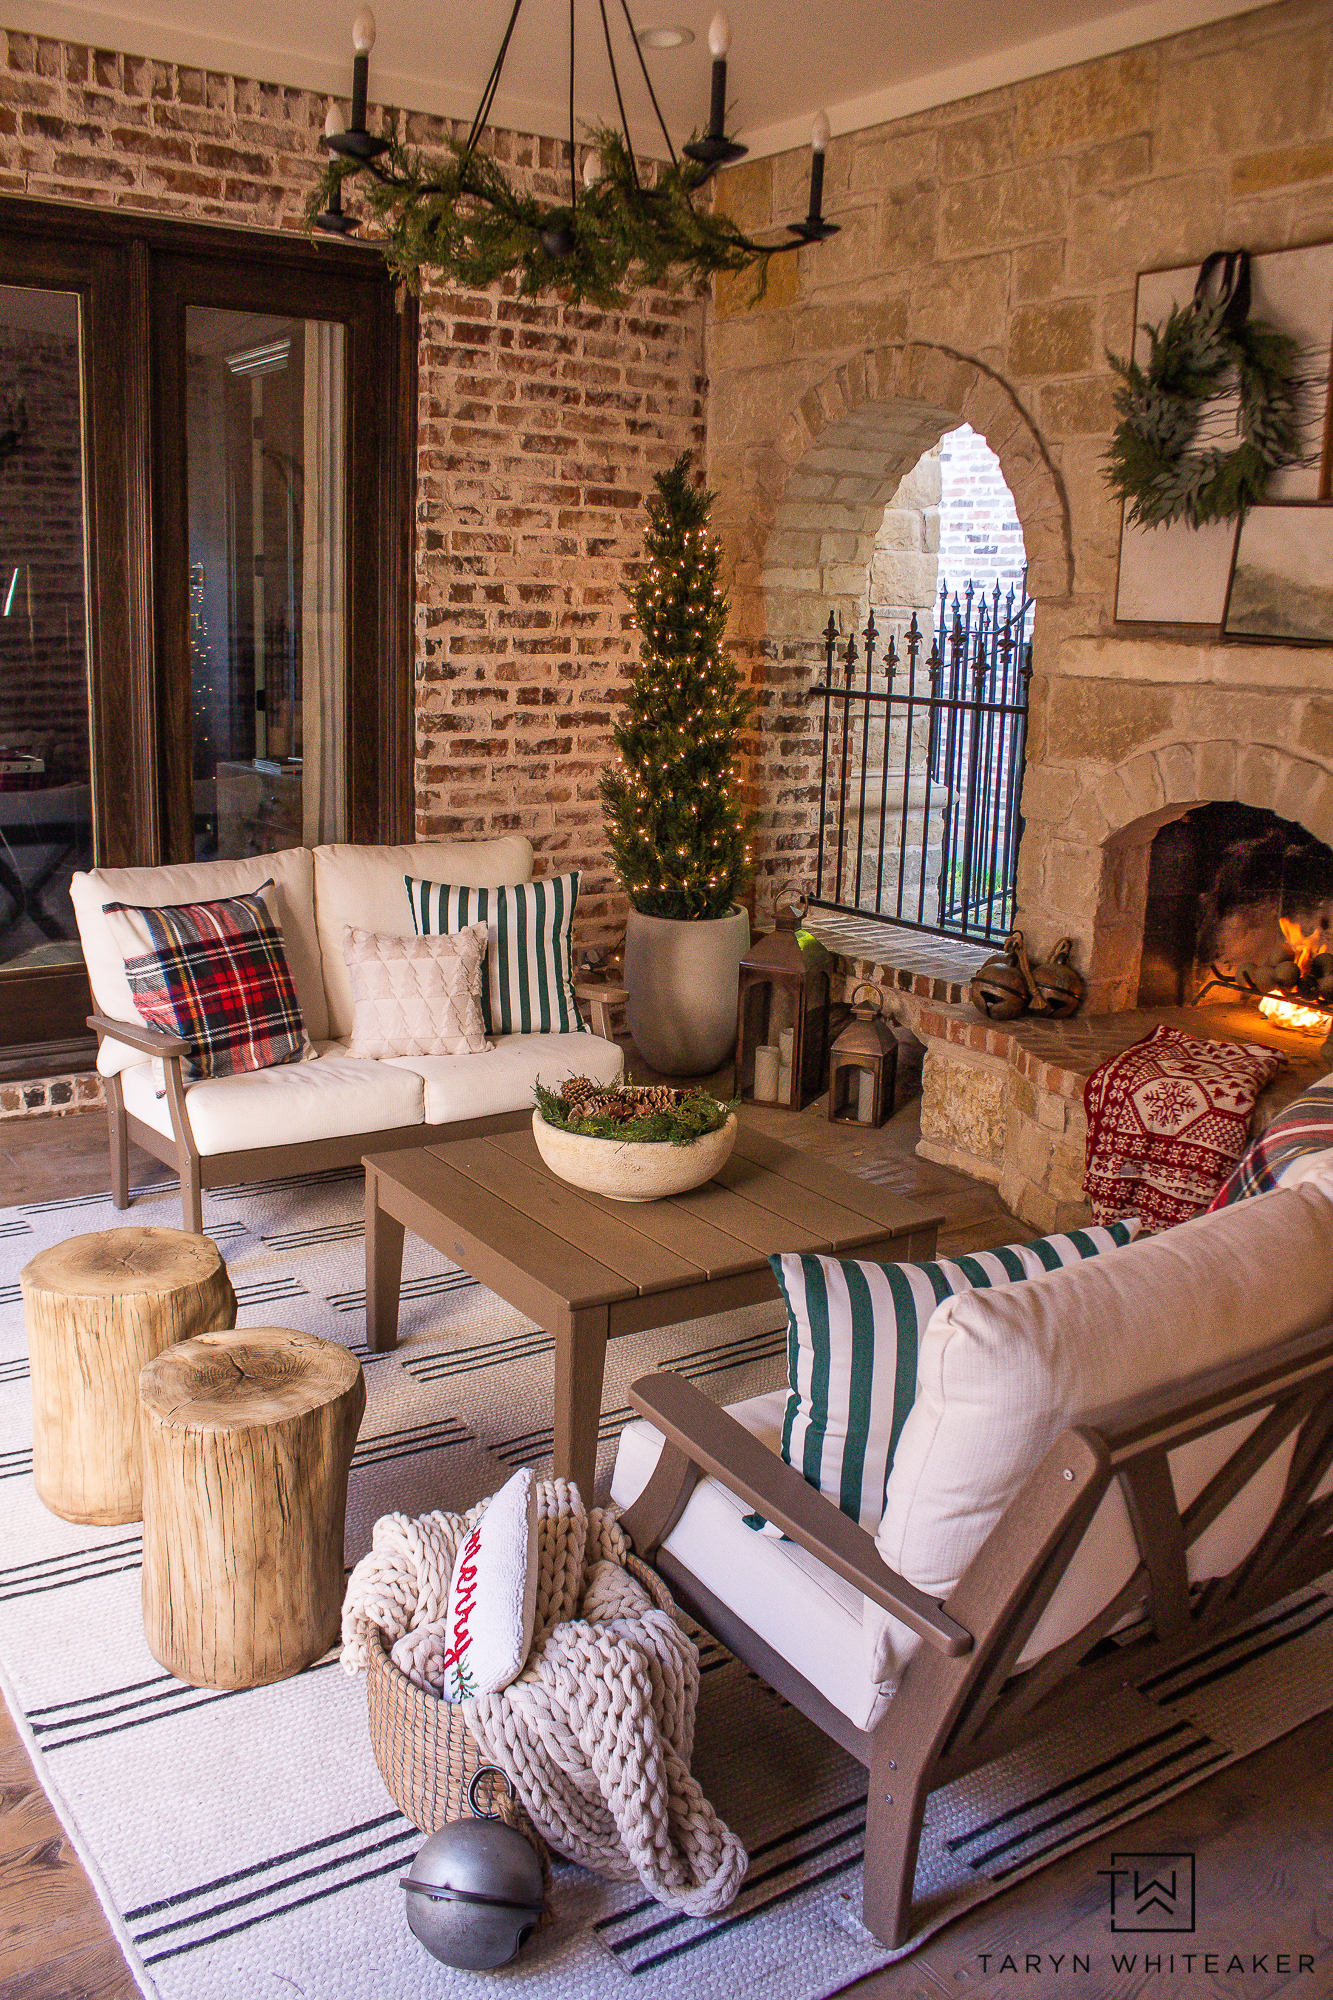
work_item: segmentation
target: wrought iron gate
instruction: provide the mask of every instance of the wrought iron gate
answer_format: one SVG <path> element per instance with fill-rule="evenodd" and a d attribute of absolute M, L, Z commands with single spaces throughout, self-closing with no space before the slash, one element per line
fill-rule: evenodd
<path fill-rule="evenodd" d="M 1032 606 L 1025 575 L 1021 590 L 986 594 L 969 583 L 961 596 L 943 585 L 929 655 L 915 612 L 901 634 L 890 633 L 881 660 L 876 657 L 881 638 L 872 610 L 862 634 L 863 658 L 854 633 L 841 649 L 832 611 L 825 634 L 825 674 L 810 692 L 823 702 L 820 813 L 815 902 L 832 909 L 876 916 L 909 926 L 984 942 L 1005 935 L 1011 925 L 1030 679 Z"/>

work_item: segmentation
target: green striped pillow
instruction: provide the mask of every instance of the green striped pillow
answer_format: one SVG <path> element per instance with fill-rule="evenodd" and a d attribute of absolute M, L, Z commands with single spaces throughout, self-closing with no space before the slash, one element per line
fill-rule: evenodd
<path fill-rule="evenodd" d="M 918 1348 L 935 1306 L 955 1294 L 1027 1279 L 1129 1243 L 1140 1229 L 1138 1217 L 1094 1227 L 947 1261 L 885 1265 L 790 1253 L 769 1258 L 788 1308 L 788 1396 L 780 1455 L 847 1515 L 873 1534 L 883 1515 L 888 1478 L 899 1436 L 916 1394 Z"/>
<path fill-rule="evenodd" d="M 573 989 L 571 933 L 580 880 L 578 872 L 501 887 L 455 886 L 404 875 L 417 935 L 453 934 L 476 923 L 487 923 L 489 935 L 481 1006 L 487 1035 L 578 1032 L 586 1030 Z"/>

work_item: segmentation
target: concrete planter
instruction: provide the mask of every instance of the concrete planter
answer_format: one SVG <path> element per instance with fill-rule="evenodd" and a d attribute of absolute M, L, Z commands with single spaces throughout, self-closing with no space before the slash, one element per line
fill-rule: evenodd
<path fill-rule="evenodd" d="M 734 1148 L 738 1121 L 733 1111 L 722 1127 L 685 1145 L 662 1142 L 638 1142 L 571 1133 L 546 1123 L 538 1109 L 533 1113 L 533 1132 L 539 1153 L 553 1173 L 575 1186 L 614 1199 L 638 1202 L 664 1198 L 699 1186 L 719 1171 Z"/>
<path fill-rule="evenodd" d="M 628 917 L 624 963 L 628 1025 L 637 1049 L 654 1070 L 666 1076 L 702 1077 L 718 1069 L 731 1055 L 735 1047 L 739 966 L 750 940 L 748 912 L 738 906 L 722 918 L 691 920 L 653 917 L 631 909 Z"/>

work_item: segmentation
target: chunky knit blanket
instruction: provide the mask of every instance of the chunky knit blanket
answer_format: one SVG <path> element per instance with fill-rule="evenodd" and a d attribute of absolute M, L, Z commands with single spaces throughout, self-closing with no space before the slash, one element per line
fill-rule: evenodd
<path fill-rule="evenodd" d="M 1257 1097 L 1286 1061 L 1280 1053 L 1257 1045 L 1196 1039 L 1163 1023 L 1148 1037 L 1105 1062 L 1088 1078 L 1083 1095 L 1088 1121 L 1085 1187 L 1097 1224 L 1137 1213 L 1146 1232 L 1167 1228 L 1206 1209 L 1245 1150 Z"/>
<path fill-rule="evenodd" d="M 462 1704 L 464 1717 L 489 1759 L 508 1774 L 534 1825 L 556 1851 L 612 1880 L 639 1879 L 657 1901 L 695 1917 L 711 1916 L 733 1902 L 748 1863 L 743 1846 L 716 1815 L 690 1771 L 699 1678 L 698 1651 L 681 1626 L 669 1594 L 654 1573 L 635 1558 L 612 1512 L 585 1509 L 576 1487 L 562 1481 L 537 1481 L 539 1562 L 534 1644 L 520 1677 L 502 1690 Z M 393 1661 L 421 1687 L 436 1653 L 455 1551 L 484 1511 L 484 1503 L 466 1514 L 388 1515 L 375 1525 L 372 1551 L 354 1568 L 344 1604 L 342 1666 L 352 1674 L 367 1668 L 369 1634 L 376 1629 L 391 1643 Z"/>

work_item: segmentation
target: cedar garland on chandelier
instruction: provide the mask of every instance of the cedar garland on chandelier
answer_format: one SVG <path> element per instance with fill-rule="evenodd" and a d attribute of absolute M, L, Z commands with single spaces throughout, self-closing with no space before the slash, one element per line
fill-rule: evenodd
<path fill-rule="evenodd" d="M 418 291 L 426 268 L 463 287 L 483 289 L 512 272 L 522 297 L 556 290 L 568 301 L 608 309 L 622 304 L 631 291 L 756 269 L 756 298 L 764 292 L 771 257 L 838 233 L 822 216 L 824 156 L 830 137 L 829 119 L 821 110 L 813 121 L 809 211 L 782 239 L 761 244 L 716 208 L 696 207 L 696 199 L 718 168 L 747 153 L 724 132 L 730 23 L 718 13 L 708 28 L 713 71 L 709 125 L 677 154 L 665 123 L 626 0 L 619 3 L 670 162 L 641 163 L 634 146 L 616 62 L 606 0 L 596 0 L 622 130 L 600 123 L 589 130 L 579 177 L 574 103 L 575 9 L 569 0 L 568 200 L 549 203 L 520 190 L 482 142 L 523 0 L 514 0 L 508 23 L 466 140 L 448 139 L 448 161 L 435 166 L 402 143 L 393 117 L 385 133 L 372 133 L 366 126 L 369 52 L 376 38 L 374 15 L 363 5 L 353 24 L 354 61 L 350 124 L 337 102 L 330 104 L 323 141 L 331 159 L 305 211 L 308 227 L 334 234 L 351 234 L 361 223 L 343 207 L 344 186 L 356 176 L 394 277 Z"/>

